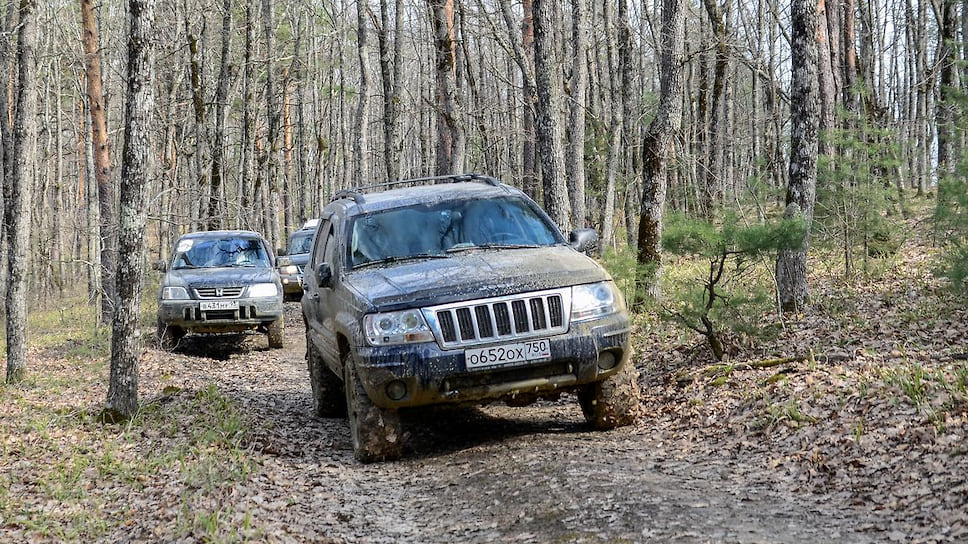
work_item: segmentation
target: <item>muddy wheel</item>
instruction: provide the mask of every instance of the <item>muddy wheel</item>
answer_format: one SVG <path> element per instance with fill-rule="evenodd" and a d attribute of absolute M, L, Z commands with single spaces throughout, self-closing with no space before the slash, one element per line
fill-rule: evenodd
<path fill-rule="evenodd" d="M 364 463 L 397 459 L 402 455 L 403 439 L 398 411 L 383 409 L 373 404 L 362 385 L 352 355 L 346 354 L 343 361 L 345 378 L 344 383 L 348 420 L 356 459 Z"/>
<path fill-rule="evenodd" d="M 270 323 L 267 328 L 268 346 L 271 349 L 284 348 L 284 316 L 280 316 L 278 319 Z"/>
<path fill-rule="evenodd" d="M 180 340 L 185 334 L 183 330 L 176 326 L 169 326 L 159 319 L 157 323 L 157 337 L 160 348 L 167 350 L 171 350 L 175 348 Z"/>
<path fill-rule="evenodd" d="M 346 415 L 346 406 L 342 382 L 324 363 L 318 351 L 307 337 L 307 364 L 310 376 L 313 399 L 313 414 L 318 417 L 342 417 Z"/>
<path fill-rule="evenodd" d="M 640 406 L 640 392 L 637 380 L 637 372 L 631 362 L 627 362 L 621 370 L 603 381 L 587 386 L 584 390 L 580 391 L 578 396 L 585 419 L 598 430 L 606 430 L 632 424 L 638 415 Z"/>

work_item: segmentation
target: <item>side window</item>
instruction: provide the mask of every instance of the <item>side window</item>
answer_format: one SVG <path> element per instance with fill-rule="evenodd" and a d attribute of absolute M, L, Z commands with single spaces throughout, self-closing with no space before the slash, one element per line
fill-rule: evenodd
<path fill-rule="evenodd" d="M 322 262 L 331 262 L 331 260 L 325 253 L 329 248 L 329 239 L 333 237 L 332 226 L 329 221 L 325 220 L 320 222 L 314 241 L 314 245 L 311 258 L 310 266 L 314 269 Z"/>

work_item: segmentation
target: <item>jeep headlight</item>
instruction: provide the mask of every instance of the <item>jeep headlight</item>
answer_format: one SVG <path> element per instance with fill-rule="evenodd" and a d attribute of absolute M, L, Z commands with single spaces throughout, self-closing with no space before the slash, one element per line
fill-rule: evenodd
<path fill-rule="evenodd" d="M 187 291 L 184 287 L 179 286 L 171 286 L 162 288 L 161 297 L 162 300 L 186 300 L 190 298 Z"/>
<path fill-rule="evenodd" d="M 620 311 L 624 306 L 624 301 L 610 280 L 598 283 L 583 285 L 573 287 L 571 319 L 572 322 L 590 319 Z"/>
<path fill-rule="evenodd" d="M 298 275 L 298 267 L 295 265 L 288 265 L 280 268 L 280 273 L 284 275 Z"/>
<path fill-rule="evenodd" d="M 273 297 L 278 295 L 278 291 L 277 286 L 273 283 L 258 283 L 250 286 L 248 290 L 248 296 L 252 298 L 263 297 Z"/>
<path fill-rule="evenodd" d="M 419 310 L 405 310 L 405 311 L 371 314 L 364 316 L 363 322 L 365 335 L 370 344 L 376 346 L 401 344 L 433 341 L 433 336 L 425 319 Z"/>

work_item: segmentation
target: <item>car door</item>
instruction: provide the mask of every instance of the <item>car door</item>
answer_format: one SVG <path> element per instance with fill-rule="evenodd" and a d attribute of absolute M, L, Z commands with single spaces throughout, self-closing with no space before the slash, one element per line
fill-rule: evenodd
<path fill-rule="evenodd" d="M 324 359 L 331 368 L 337 368 L 339 356 L 335 321 L 336 307 L 333 303 L 335 295 L 333 287 L 338 280 L 339 272 L 336 260 L 336 248 L 338 244 L 332 224 L 327 218 L 320 221 L 308 269 L 306 269 L 304 277 L 304 294 L 302 304 L 309 338 L 319 350 Z M 329 281 L 321 281 L 320 271 L 326 267 L 329 271 Z"/>

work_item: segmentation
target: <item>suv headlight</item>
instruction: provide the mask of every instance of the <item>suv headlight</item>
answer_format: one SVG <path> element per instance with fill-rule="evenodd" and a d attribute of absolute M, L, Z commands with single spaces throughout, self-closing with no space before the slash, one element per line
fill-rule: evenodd
<path fill-rule="evenodd" d="M 260 297 L 273 297 L 278 295 L 278 289 L 274 283 L 260 283 L 251 285 L 248 290 L 248 296 L 253 298 Z"/>
<path fill-rule="evenodd" d="M 164 300 L 185 300 L 189 299 L 188 292 L 184 287 L 178 286 L 171 286 L 162 288 L 161 299 Z"/>
<path fill-rule="evenodd" d="M 405 311 L 371 314 L 364 316 L 363 322 L 365 335 L 370 344 L 375 346 L 425 342 L 433 341 L 433 335 L 422 314 L 419 310 L 405 310 Z"/>
<path fill-rule="evenodd" d="M 295 265 L 288 265 L 280 268 L 279 270 L 281 274 L 286 275 L 298 275 L 298 267 Z"/>
<path fill-rule="evenodd" d="M 598 283 L 583 285 L 573 287 L 571 319 L 572 322 L 590 319 L 620 311 L 625 306 L 621 295 L 616 289 L 612 282 L 606 281 Z"/>

